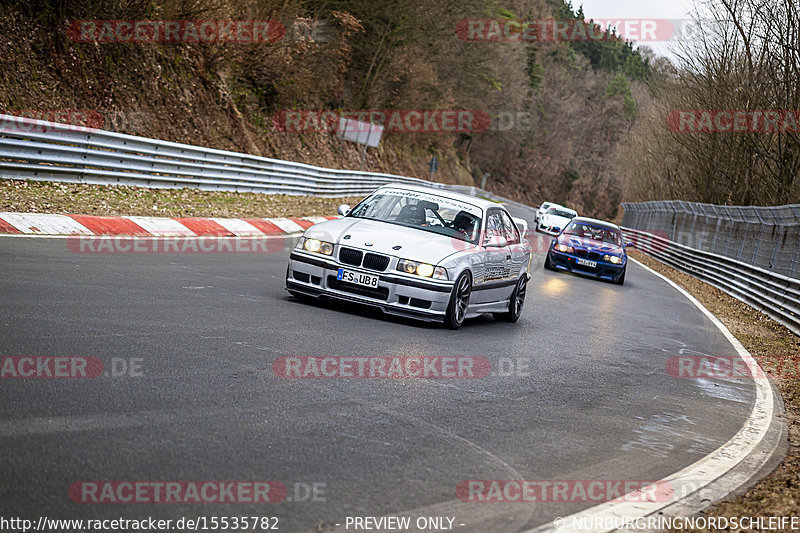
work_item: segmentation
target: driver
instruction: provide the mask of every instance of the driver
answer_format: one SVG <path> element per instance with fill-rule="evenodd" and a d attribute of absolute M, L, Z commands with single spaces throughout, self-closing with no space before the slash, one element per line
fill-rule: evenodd
<path fill-rule="evenodd" d="M 458 232 L 471 239 L 473 238 L 477 219 L 465 211 L 460 211 L 453 220 L 451 227 Z"/>

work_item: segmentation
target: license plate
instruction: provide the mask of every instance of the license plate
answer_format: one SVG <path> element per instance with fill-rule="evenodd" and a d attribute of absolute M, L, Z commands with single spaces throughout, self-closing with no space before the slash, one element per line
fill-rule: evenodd
<path fill-rule="evenodd" d="M 378 286 L 379 277 L 374 275 L 339 268 L 337 275 L 337 279 L 346 282 L 365 286 L 375 288 L 379 287 Z"/>
<path fill-rule="evenodd" d="M 579 258 L 576 259 L 577 264 L 591 268 L 596 268 L 597 264 L 597 262 Z"/>

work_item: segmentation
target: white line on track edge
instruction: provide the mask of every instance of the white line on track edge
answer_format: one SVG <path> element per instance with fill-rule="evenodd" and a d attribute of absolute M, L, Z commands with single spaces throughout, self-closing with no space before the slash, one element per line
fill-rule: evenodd
<path fill-rule="evenodd" d="M 756 399 L 750 414 L 742 428 L 727 442 L 703 458 L 656 483 L 668 483 L 684 498 L 700 490 L 727 473 L 750 455 L 761 443 L 772 423 L 774 399 L 771 385 L 768 379 L 754 379 L 756 390 Z M 607 502 L 562 518 L 564 527 L 556 528 L 552 522 L 524 532 L 529 533 L 555 532 L 562 533 L 582 532 L 603 533 L 616 530 L 616 527 L 581 528 L 573 529 L 571 524 L 612 523 L 623 523 L 623 518 L 631 521 L 649 516 L 677 502 L 672 500 L 652 502 Z M 692 302 L 723 334 L 736 350 L 740 357 L 752 368 L 760 368 L 752 356 L 721 322 L 693 296 L 673 281 L 636 260 L 628 259 L 665 281 Z"/>

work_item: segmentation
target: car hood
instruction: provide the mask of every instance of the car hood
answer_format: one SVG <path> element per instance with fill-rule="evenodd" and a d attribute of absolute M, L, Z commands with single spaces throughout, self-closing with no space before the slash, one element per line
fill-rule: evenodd
<path fill-rule="evenodd" d="M 617 245 L 575 236 L 562 234 L 558 238 L 559 244 L 566 244 L 571 246 L 574 248 L 579 248 L 598 253 L 607 254 L 621 255 L 624 250 L 622 247 Z"/>
<path fill-rule="evenodd" d="M 432 264 L 436 264 L 453 254 L 460 251 L 473 248 L 475 245 L 452 237 L 440 235 L 426 231 L 378 221 L 346 217 L 317 224 L 307 230 L 305 236 L 363 250 Z M 371 243 L 370 247 L 365 243 Z"/>

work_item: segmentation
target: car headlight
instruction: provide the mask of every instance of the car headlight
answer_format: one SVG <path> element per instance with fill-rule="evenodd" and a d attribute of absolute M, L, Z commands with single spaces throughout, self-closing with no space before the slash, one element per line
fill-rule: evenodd
<path fill-rule="evenodd" d="M 430 277 L 433 275 L 434 267 L 429 264 L 423 263 L 418 265 L 416 270 L 418 275 L 425 277 Z"/>
<path fill-rule="evenodd" d="M 604 255 L 603 258 L 606 262 L 610 262 L 613 264 L 621 264 L 623 259 L 619 256 L 611 255 Z"/>
<path fill-rule="evenodd" d="M 333 244 L 329 242 L 318 240 L 320 239 L 308 238 L 303 237 L 298 244 L 298 247 L 313 253 L 318 253 L 326 255 L 332 255 L 333 251 Z"/>
<path fill-rule="evenodd" d="M 427 277 L 435 279 L 448 279 L 446 270 L 442 267 L 405 259 L 398 260 L 397 270 L 409 274 L 415 274 L 423 277 Z"/>
<path fill-rule="evenodd" d="M 568 245 L 562 244 L 557 244 L 555 247 L 556 250 L 560 252 L 567 253 L 574 253 L 574 251 L 573 247 Z"/>

